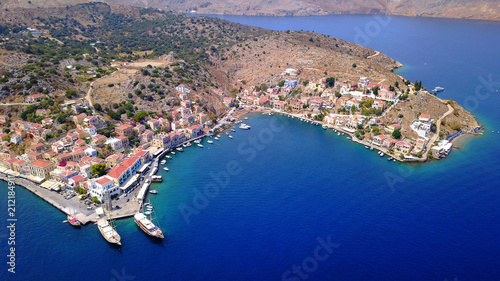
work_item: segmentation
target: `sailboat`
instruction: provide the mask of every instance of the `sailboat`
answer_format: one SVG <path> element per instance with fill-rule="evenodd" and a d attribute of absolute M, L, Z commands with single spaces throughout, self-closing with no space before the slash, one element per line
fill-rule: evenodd
<path fill-rule="evenodd" d="M 107 241 L 110 243 L 114 244 L 121 245 L 121 238 L 119 234 L 117 232 L 114 225 L 113 226 L 112 221 L 108 220 L 107 217 L 102 217 L 97 221 L 97 225 L 99 230 L 101 234 L 105 239 Z M 104 201 L 107 206 L 107 209 L 110 210 L 112 209 L 112 203 L 111 199 L 109 195 L 109 191 L 110 190 L 106 189 Z"/>
<path fill-rule="evenodd" d="M 121 238 L 119 234 L 117 232 L 112 224 L 107 220 L 108 219 L 103 217 L 97 221 L 97 223 L 99 230 L 107 242 L 114 244 L 121 245 Z"/>
<path fill-rule="evenodd" d="M 158 223 L 155 218 L 152 206 L 148 203 L 147 210 L 149 210 L 143 213 L 139 212 L 134 215 L 134 220 L 139 227 L 147 234 L 153 237 L 160 238 L 164 238 L 164 235 L 162 231 L 158 225 Z M 156 224 L 152 222 L 156 220 Z M 148 214 L 149 218 L 145 215 Z"/>

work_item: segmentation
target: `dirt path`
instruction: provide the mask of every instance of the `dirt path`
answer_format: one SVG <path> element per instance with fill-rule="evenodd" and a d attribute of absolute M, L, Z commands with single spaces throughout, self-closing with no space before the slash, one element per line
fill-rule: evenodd
<path fill-rule="evenodd" d="M 452 106 L 448 104 L 448 111 L 445 113 L 437 120 L 436 125 L 436 134 L 432 137 L 430 141 L 428 142 L 424 159 L 427 159 L 429 151 L 436 140 L 439 136 L 440 128 L 441 124 L 441 120 L 443 119 L 454 111 L 453 107 Z"/>
<path fill-rule="evenodd" d="M 377 52 L 373 55 L 367 57 L 367 59 L 369 59 L 377 56 L 381 53 L 379 51 L 375 51 Z"/>

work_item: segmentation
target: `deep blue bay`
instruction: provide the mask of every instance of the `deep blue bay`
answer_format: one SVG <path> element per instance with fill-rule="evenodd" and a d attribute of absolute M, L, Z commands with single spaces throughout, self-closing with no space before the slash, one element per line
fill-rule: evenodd
<path fill-rule="evenodd" d="M 440 97 L 452 98 L 473 112 L 485 127 L 485 136 L 471 138 L 462 149 L 453 151 L 447 159 L 418 165 L 407 165 L 391 162 L 333 132 L 283 116 L 252 114 L 247 122 L 253 129 L 233 133 L 234 140 L 224 136 L 212 145 L 204 142 L 205 148 L 191 147 L 166 162 L 171 172 L 159 171 L 165 182 L 152 186 L 160 192 L 151 199 L 167 239 L 160 243 L 150 239 L 129 219 L 116 221 L 123 244 L 121 250 L 110 247 L 93 224 L 75 230 L 62 222 L 65 215 L 21 187 L 16 188 L 16 197 L 18 222 L 16 232 L 17 274 L 9 274 L 3 266 L 0 280 L 292 280 L 378 280 L 500 280 L 500 187 L 497 173 L 500 166 L 500 97 L 497 91 L 500 81 L 500 23 L 481 21 L 393 17 L 384 25 L 386 16 L 353 16 L 315 17 L 223 17 L 229 20 L 279 30 L 310 30 L 355 42 L 358 29 L 370 35 L 364 45 L 384 53 L 406 65 L 397 73 L 412 81 L 421 80 L 426 87 L 444 86 L 446 90 Z M 4 266 L 8 259 L 7 231 L 1 231 L 0 253 Z M 215 176 L 229 172 L 233 172 L 217 190 Z M 7 183 L 1 182 L 0 200 L 7 206 Z M 6 228 L 7 208 L 0 214 L 2 228 Z M 196 214 L 182 216 L 181 210 L 196 209 Z M 374 22 L 380 24 L 380 32 L 365 32 L 375 26 Z M 213 197 L 199 198 L 205 187 L 213 187 L 205 192 Z M 307 266 L 295 275 L 294 265 Z"/>

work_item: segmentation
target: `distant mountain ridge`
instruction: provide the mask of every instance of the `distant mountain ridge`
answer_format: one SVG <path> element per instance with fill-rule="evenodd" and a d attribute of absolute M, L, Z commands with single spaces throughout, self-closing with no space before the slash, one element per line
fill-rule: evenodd
<path fill-rule="evenodd" d="M 194 12 L 204 14 L 260 15 L 279 16 L 294 16 L 340 14 L 387 14 L 409 16 L 477 19 L 492 20 L 500 20 L 500 1 L 496 0 L 258 0 L 254 1 L 232 0 L 107 0 L 112 2 L 144 7 L 151 7 L 182 12 Z"/>

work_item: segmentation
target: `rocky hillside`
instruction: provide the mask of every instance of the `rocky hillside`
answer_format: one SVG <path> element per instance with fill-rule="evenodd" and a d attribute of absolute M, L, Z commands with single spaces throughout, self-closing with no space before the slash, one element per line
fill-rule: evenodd
<path fill-rule="evenodd" d="M 306 15 L 345 14 L 385 14 L 414 16 L 456 18 L 500 20 L 500 2 L 496 0 L 278 0 L 274 1 L 210 0 L 109 0 L 107 1 L 144 7 L 154 7 L 167 10 L 174 10 L 180 12 L 194 12 L 204 14 L 224 14 L 247 15 L 299 16 Z"/>

